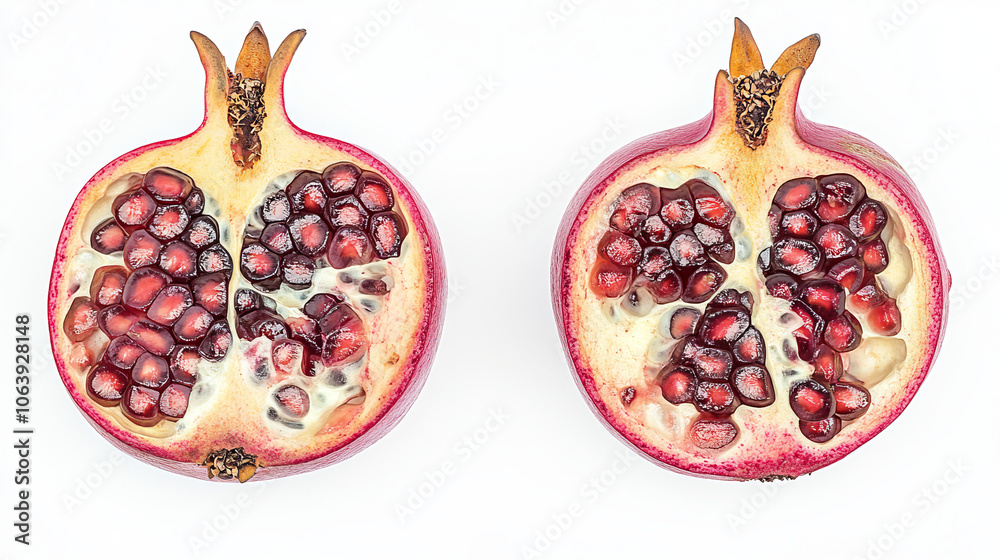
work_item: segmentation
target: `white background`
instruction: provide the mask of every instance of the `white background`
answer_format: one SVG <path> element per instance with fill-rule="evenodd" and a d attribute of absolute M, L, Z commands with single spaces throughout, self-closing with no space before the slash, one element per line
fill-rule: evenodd
<path fill-rule="evenodd" d="M 847 3 L 728 1 L 715 2 L 507 0 L 503 2 L 408 1 L 374 34 L 358 38 L 389 0 L 342 2 L 185 1 L 165 2 L 62 2 L 24 0 L 2 4 L 0 159 L 4 175 L 0 195 L 1 329 L 0 426 L 13 430 L 13 315 L 32 314 L 36 368 L 33 380 L 32 531 L 30 548 L 13 543 L 13 436 L 1 436 L 0 555 L 13 558 L 184 557 L 491 558 L 525 558 L 529 548 L 546 558 L 708 557 L 713 558 L 981 558 L 994 540 L 998 427 L 997 329 L 1000 243 L 997 233 L 997 113 L 996 4 L 898 0 Z M 646 462 L 611 436 L 588 409 L 570 378 L 550 311 L 548 267 L 553 233 L 571 194 L 601 159 L 634 138 L 700 118 L 709 110 L 715 72 L 728 64 L 733 14 L 749 23 L 768 65 L 789 44 L 816 31 L 824 42 L 801 90 L 811 118 L 868 136 L 907 165 L 931 207 L 954 278 L 950 327 L 936 366 L 907 411 L 879 437 L 833 466 L 786 484 L 716 482 L 671 473 Z M 445 244 L 452 289 L 444 334 L 430 379 L 409 414 L 389 435 L 346 463 L 287 479 L 245 486 L 212 484 L 167 473 L 118 454 L 82 419 L 56 376 L 44 331 L 47 276 L 62 221 L 79 188 L 108 161 L 139 145 L 188 133 L 201 123 L 203 72 L 187 34 L 192 28 L 208 34 L 232 62 L 252 21 L 260 19 L 274 46 L 296 27 L 309 30 L 287 77 L 288 113 L 303 128 L 365 146 L 405 171 L 431 210 Z M 446 461 L 457 465 L 445 481 L 401 520 L 399 510 Z M 410 155 L 439 128 L 446 134 L 427 158 Z M 451 107 L 464 103 L 475 108 L 459 119 Z M 92 131 L 106 118 L 112 127 L 99 137 Z M 462 441 L 479 437 L 476 451 Z"/>

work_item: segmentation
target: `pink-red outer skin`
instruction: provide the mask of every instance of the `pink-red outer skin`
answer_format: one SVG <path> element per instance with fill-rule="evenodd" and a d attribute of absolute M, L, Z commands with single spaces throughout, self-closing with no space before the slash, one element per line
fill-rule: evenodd
<path fill-rule="evenodd" d="M 693 123 L 644 137 L 627 145 L 604 160 L 588 177 L 572 199 L 558 228 L 551 263 L 551 292 L 553 308 L 561 341 L 568 360 L 574 371 L 574 379 L 593 412 L 614 435 L 654 463 L 673 471 L 705 478 L 732 480 L 767 479 L 777 471 L 792 477 L 808 473 L 838 461 L 885 429 L 908 405 L 932 366 L 943 341 L 948 311 L 948 294 L 951 284 L 951 276 L 947 268 L 940 243 L 926 204 L 910 178 L 898 167 L 879 160 L 871 161 L 847 150 L 852 145 L 880 154 L 888 161 L 894 161 L 886 152 L 865 138 L 845 130 L 812 122 L 806 119 L 800 109 L 796 109 L 795 128 L 804 142 L 826 152 L 830 159 L 848 161 L 873 175 L 885 177 L 897 206 L 910 215 L 919 216 L 925 228 L 918 233 L 926 245 L 932 247 L 938 262 L 932 268 L 932 293 L 931 324 L 940 327 L 931 335 L 930 346 L 934 348 L 933 354 L 925 360 L 916 378 L 898 404 L 898 409 L 883 423 L 856 438 L 826 450 L 821 461 L 817 461 L 814 454 L 802 452 L 761 461 L 754 465 L 741 464 L 739 470 L 755 472 L 754 476 L 734 476 L 730 466 L 723 462 L 707 465 L 700 463 L 687 465 L 680 459 L 644 442 L 640 436 L 621 424 L 599 397 L 592 370 L 575 359 L 580 354 L 577 340 L 572 337 L 573 329 L 565 312 L 565 301 L 570 297 L 569 272 L 567 268 L 568 240 L 575 238 L 585 217 L 579 214 L 615 177 L 620 169 L 628 163 L 651 154 L 697 143 L 707 135 L 713 126 L 715 111 Z"/>
<path fill-rule="evenodd" d="M 304 131 L 289 121 L 289 125 L 301 136 L 349 154 L 379 172 L 397 187 L 396 192 L 411 211 L 411 219 L 427 250 L 426 304 L 422 321 L 417 331 L 413 351 L 400 371 L 401 380 L 395 392 L 388 397 L 390 404 L 382 416 L 375 418 L 350 438 L 329 449 L 307 457 L 294 464 L 266 466 L 259 469 L 251 480 L 260 481 L 307 472 L 342 461 L 361 451 L 385 435 L 399 422 L 415 401 L 429 374 L 442 331 L 445 312 L 447 284 L 443 250 L 438 232 L 427 208 L 409 182 L 392 167 L 374 155 L 354 145 Z M 92 426 L 118 449 L 151 465 L 176 473 L 207 481 L 207 470 L 204 466 L 163 456 L 163 451 L 129 432 L 99 413 L 87 397 L 77 391 L 69 375 L 65 362 L 54 345 L 61 320 L 55 316 L 57 289 L 67 257 L 68 231 L 79 213 L 84 195 L 95 185 L 114 175 L 122 164 L 150 150 L 174 145 L 194 135 L 204 127 L 208 119 L 208 107 L 206 101 L 206 116 L 197 130 L 183 137 L 149 144 L 117 158 L 95 174 L 83 188 L 71 207 L 58 242 L 51 276 L 48 303 L 49 334 L 55 362 L 61 378 L 71 397 Z M 225 442 L 218 442 L 219 447 L 233 447 Z M 283 102 L 281 111 L 287 120 Z"/>

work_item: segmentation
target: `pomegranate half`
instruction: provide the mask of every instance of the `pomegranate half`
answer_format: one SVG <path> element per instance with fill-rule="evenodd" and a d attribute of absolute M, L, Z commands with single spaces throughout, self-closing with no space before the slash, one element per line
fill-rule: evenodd
<path fill-rule="evenodd" d="M 608 158 L 591 174 L 571 202 L 558 231 L 552 262 L 552 297 L 560 335 L 580 387 L 597 415 L 620 437 L 656 463 L 679 472 L 720 479 L 770 479 L 799 476 L 835 462 L 878 434 L 905 409 L 930 369 L 944 333 L 950 276 L 926 205 L 900 165 L 877 146 L 855 134 L 808 121 L 796 107 L 800 83 L 819 46 L 815 34 L 792 46 L 767 71 L 748 28 L 737 18 L 729 72 L 718 72 L 712 113 L 696 123 L 639 139 Z"/>
<path fill-rule="evenodd" d="M 375 441 L 399 421 L 417 395 L 430 368 L 442 328 L 446 285 L 441 243 L 426 208 L 406 180 L 376 156 L 350 144 L 302 131 L 289 121 L 284 108 L 283 83 L 286 70 L 305 32 L 293 31 L 272 55 L 260 24 L 254 24 L 231 72 L 217 47 L 201 34 L 191 33 L 206 72 L 205 120 L 193 134 L 133 150 L 106 166 L 85 185 L 70 210 L 56 252 L 48 303 L 52 347 L 62 380 L 85 417 L 117 447 L 155 466 L 194 477 L 242 481 L 268 479 L 307 471 L 345 459 Z"/>

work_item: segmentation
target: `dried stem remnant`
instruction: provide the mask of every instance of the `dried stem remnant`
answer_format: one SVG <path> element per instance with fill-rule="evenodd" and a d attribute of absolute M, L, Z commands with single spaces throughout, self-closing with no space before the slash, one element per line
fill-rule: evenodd
<path fill-rule="evenodd" d="M 230 74 L 230 83 L 228 115 L 228 121 L 233 130 L 233 138 L 231 142 L 231 146 L 235 163 L 246 169 L 252 168 L 261 155 L 261 144 L 259 136 L 266 115 L 263 102 L 264 82 L 251 78 L 245 78 L 240 74 Z"/>
<path fill-rule="evenodd" d="M 783 79 L 774 72 L 766 70 L 759 70 L 748 76 L 741 76 L 735 79 L 734 90 L 734 97 L 736 108 L 736 129 L 748 147 L 754 149 L 764 144 L 767 137 L 767 126 L 771 122 L 774 105 Z"/>
<path fill-rule="evenodd" d="M 225 480 L 237 478 L 242 484 L 253 477 L 259 465 L 256 456 L 246 453 L 242 447 L 231 449 L 221 449 L 211 452 L 201 465 L 207 467 L 209 480 L 215 477 Z"/>

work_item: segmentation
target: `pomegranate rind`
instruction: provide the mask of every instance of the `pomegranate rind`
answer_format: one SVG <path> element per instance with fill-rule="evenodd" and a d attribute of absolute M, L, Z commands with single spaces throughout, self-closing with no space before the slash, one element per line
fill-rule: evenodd
<path fill-rule="evenodd" d="M 410 183 L 381 158 L 357 146 L 300 129 L 289 121 L 284 106 L 283 80 L 291 59 L 305 31 L 293 32 L 275 52 L 267 79 L 268 119 L 261 133 L 263 145 L 280 146 L 280 152 L 267 155 L 251 169 L 242 171 L 233 164 L 229 146 L 231 131 L 226 121 L 227 70 L 222 54 L 203 35 L 191 33 L 206 71 L 205 116 L 200 126 L 189 135 L 146 145 L 118 157 L 95 174 L 73 201 L 56 248 L 47 302 L 50 340 L 57 369 L 70 396 L 86 419 L 116 448 L 149 464 L 194 478 L 207 479 L 205 467 L 200 465 L 211 450 L 240 447 L 257 456 L 261 466 L 251 480 L 260 481 L 311 471 L 347 459 L 371 445 L 398 424 L 418 395 L 430 371 L 442 331 L 447 295 L 446 267 L 439 234 L 427 208 Z M 89 242 L 90 232 L 83 229 L 87 213 L 113 182 L 132 173 L 141 174 L 156 166 L 174 167 L 189 173 L 204 192 L 213 194 L 228 215 L 242 217 L 257 193 L 275 176 L 290 170 L 323 165 L 346 160 L 366 170 L 374 171 L 389 181 L 408 230 L 409 252 L 388 267 L 399 272 L 397 283 L 384 300 L 383 311 L 367 324 L 370 341 L 366 379 L 373 367 L 383 367 L 384 383 L 377 387 L 366 387 L 367 397 L 362 405 L 342 405 L 351 414 L 342 414 L 310 438 L 279 438 L 263 422 L 264 398 L 244 388 L 244 382 L 234 367 L 226 374 L 227 399 L 237 399 L 220 414 L 204 416 L 181 433 L 157 438 L 124 421 L 122 414 L 95 404 L 87 395 L 83 377 L 70 370 L 71 344 L 61 327 L 72 295 L 86 278 L 75 277 L 70 268 L 73 255 Z M 239 256 L 237 241 L 226 246 L 231 255 Z M 214 163 L 190 170 L 191 162 L 210 161 Z"/>
<path fill-rule="evenodd" d="M 796 103 L 804 70 L 796 67 L 785 76 L 765 145 L 751 153 L 733 131 L 734 114 L 732 86 L 724 70 L 717 75 L 712 113 L 694 123 L 641 138 L 612 154 L 592 172 L 570 202 L 557 231 L 551 264 L 551 297 L 560 338 L 576 382 L 597 417 L 617 437 L 656 464 L 678 472 L 708 478 L 746 480 L 800 476 L 836 462 L 881 432 L 908 406 L 929 371 L 944 339 L 951 277 L 926 203 L 899 163 L 873 143 L 853 133 L 807 120 Z M 601 303 L 588 289 L 586 279 L 596 257 L 596 244 L 607 227 L 608 209 L 617 194 L 632 184 L 649 181 L 644 169 L 677 169 L 697 165 L 717 173 L 738 207 L 756 209 L 743 217 L 752 229 L 761 233 L 756 250 L 771 244 L 767 216 L 775 190 L 788 178 L 829 173 L 852 173 L 869 188 L 869 194 L 897 211 L 913 261 L 912 289 L 907 304 L 900 303 L 908 348 L 906 358 L 888 383 L 875 387 L 869 413 L 848 425 L 834 441 L 821 445 L 807 441 L 799 432 L 798 420 L 784 404 L 751 411 L 740 409 L 733 415 L 742 432 L 736 444 L 718 451 L 698 449 L 681 439 L 668 440 L 643 420 L 640 396 L 626 406 L 618 396 L 624 385 L 644 386 L 645 349 L 630 353 L 615 327 L 586 319 Z M 613 371 L 634 372 L 634 379 L 615 379 Z M 633 336 L 653 338 L 653 329 Z M 790 150 L 796 157 L 785 157 Z"/>

